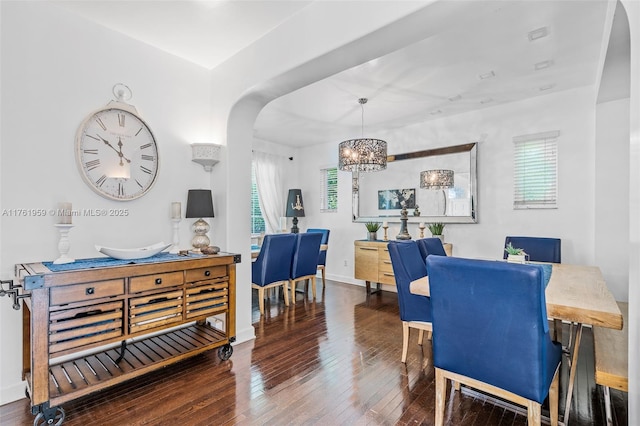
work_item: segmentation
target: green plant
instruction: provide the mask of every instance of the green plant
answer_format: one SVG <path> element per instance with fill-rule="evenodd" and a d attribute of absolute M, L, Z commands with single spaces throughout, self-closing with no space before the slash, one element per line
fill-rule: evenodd
<path fill-rule="evenodd" d="M 369 232 L 376 232 L 380 229 L 381 225 L 379 222 L 368 222 L 364 224 L 366 228 Z"/>
<path fill-rule="evenodd" d="M 442 223 L 432 223 L 427 225 L 428 228 L 432 235 L 442 235 L 443 230 L 446 224 Z"/>
<path fill-rule="evenodd" d="M 525 253 L 523 249 L 513 247 L 511 243 L 508 243 L 504 250 L 510 255 L 524 255 Z"/>

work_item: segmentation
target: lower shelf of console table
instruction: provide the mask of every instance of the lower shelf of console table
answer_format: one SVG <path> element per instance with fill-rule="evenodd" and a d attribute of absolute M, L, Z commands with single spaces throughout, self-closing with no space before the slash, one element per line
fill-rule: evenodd
<path fill-rule="evenodd" d="M 105 351 L 81 357 L 50 366 L 49 371 L 49 402 L 50 406 L 59 405 L 104 388 L 112 386 L 209 350 L 219 347 L 221 351 L 230 350 L 222 344 L 229 342 L 224 333 L 206 324 L 195 324 L 166 333 L 126 343 L 124 356 L 117 362 L 121 355 L 120 346 Z M 31 382 L 29 375 L 27 375 L 27 383 Z M 224 359 L 226 353 L 219 356 Z"/>

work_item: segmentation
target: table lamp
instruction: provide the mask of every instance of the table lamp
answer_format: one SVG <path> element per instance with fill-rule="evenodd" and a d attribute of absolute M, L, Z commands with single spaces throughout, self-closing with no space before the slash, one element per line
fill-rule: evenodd
<path fill-rule="evenodd" d="M 188 196 L 186 212 L 185 218 L 199 218 L 193 225 L 193 230 L 195 234 L 192 240 L 192 245 L 195 251 L 199 252 L 204 247 L 208 247 L 211 241 L 206 234 L 210 229 L 209 225 L 203 218 L 205 217 L 210 218 L 214 218 L 214 213 L 212 201 L 212 194 L 211 190 L 196 189 L 198 190 L 188 190 Z"/>
<path fill-rule="evenodd" d="M 298 217 L 303 217 L 305 216 L 303 203 L 301 191 L 300 189 L 289 189 L 287 203 L 286 213 L 286 217 L 293 217 L 293 225 L 291 229 L 291 233 L 298 233 L 299 231 L 297 225 L 298 221 Z"/>

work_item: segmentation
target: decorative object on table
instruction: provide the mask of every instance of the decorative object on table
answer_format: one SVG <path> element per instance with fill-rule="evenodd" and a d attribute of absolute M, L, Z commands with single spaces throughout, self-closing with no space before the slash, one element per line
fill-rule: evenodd
<path fill-rule="evenodd" d="M 420 222 L 418 227 L 420 231 L 419 236 L 419 238 L 424 238 L 424 234 L 425 224 L 422 222 Z"/>
<path fill-rule="evenodd" d="M 387 235 L 388 227 L 388 222 L 386 221 L 384 221 L 382 227 L 384 230 L 384 241 L 388 241 L 388 233 Z"/>
<path fill-rule="evenodd" d="M 412 236 L 408 233 L 407 226 L 408 216 L 408 212 L 405 206 L 403 204 L 402 208 L 403 207 L 401 211 L 401 226 L 399 234 L 396 237 L 396 239 L 401 240 L 410 240 Z"/>
<path fill-rule="evenodd" d="M 415 217 L 419 217 L 421 213 L 420 212 L 418 204 L 417 206 L 416 204 L 413 214 Z"/>
<path fill-rule="evenodd" d="M 95 246 L 96 250 L 110 257 L 117 259 L 124 260 L 141 259 L 151 257 L 161 252 L 171 246 L 171 244 L 167 244 L 163 242 L 144 247 L 127 249 L 105 247 L 98 245 Z"/>
<path fill-rule="evenodd" d="M 83 179 L 93 191 L 106 198 L 118 201 L 127 201 L 141 197 L 151 189 L 158 175 L 158 150 L 155 138 L 150 128 L 133 105 L 126 103 L 132 96 L 131 90 L 126 85 L 116 84 L 112 90 L 116 99 L 105 106 L 89 114 L 81 123 L 76 133 L 75 148 L 76 163 Z"/>
<path fill-rule="evenodd" d="M 293 217 L 291 233 L 299 233 L 299 228 L 297 227 L 298 221 L 298 217 L 304 217 L 305 215 L 303 203 L 302 194 L 300 189 L 289 189 L 287 201 L 286 217 Z"/>
<path fill-rule="evenodd" d="M 181 202 L 171 202 L 171 218 L 173 230 L 172 246 L 169 253 L 175 254 L 179 254 L 179 224 L 181 220 Z"/>
<path fill-rule="evenodd" d="M 355 173 L 362 172 L 378 171 L 386 169 L 387 163 L 387 143 L 383 140 L 364 137 L 364 105 L 368 102 L 368 98 L 359 98 L 358 101 L 361 107 L 361 138 L 353 139 L 344 141 L 339 144 L 339 163 L 338 168 L 342 171 L 350 171 Z"/>
<path fill-rule="evenodd" d="M 71 224 L 73 215 L 72 204 L 68 202 L 58 202 L 58 208 L 56 214 L 58 218 L 58 222 L 56 223 L 63 224 Z"/>
<path fill-rule="evenodd" d="M 280 226 L 279 232 L 286 233 L 287 229 L 287 218 L 285 217 L 279 217 L 279 228 Z"/>
<path fill-rule="evenodd" d="M 205 171 L 211 172 L 214 165 L 218 163 L 220 159 L 220 154 L 221 146 L 216 144 L 208 143 L 191 143 L 192 153 L 192 161 L 202 165 Z"/>
<path fill-rule="evenodd" d="M 206 234 L 210 229 L 209 224 L 202 218 L 214 218 L 214 213 L 211 190 L 201 189 L 193 189 L 188 191 L 187 207 L 185 217 L 188 218 L 199 218 L 193 225 L 193 230 L 195 234 L 192 240 L 192 244 L 194 251 L 199 252 L 201 248 L 209 246 L 210 240 Z"/>
<path fill-rule="evenodd" d="M 511 243 L 508 243 L 504 249 L 507 254 L 507 262 L 516 263 L 522 263 L 522 264 L 526 263 L 526 254 L 523 249 L 519 248 L 513 247 Z"/>
<path fill-rule="evenodd" d="M 409 208 L 417 208 L 415 201 L 415 188 L 411 189 L 401 189 L 379 190 L 378 193 L 378 209 L 382 210 L 397 209 L 401 209 L 404 202 L 404 207 Z"/>
<path fill-rule="evenodd" d="M 447 195 L 445 190 L 454 187 L 454 170 L 448 170 L 438 169 L 436 170 L 428 170 L 420 172 L 420 187 L 424 189 L 435 190 L 441 190 L 443 195 L 444 203 L 442 214 L 446 216 L 447 204 Z"/>
<path fill-rule="evenodd" d="M 216 246 L 209 246 L 201 248 L 201 253 L 204 254 L 210 255 L 214 254 L 218 254 L 220 250 L 220 248 Z"/>
<path fill-rule="evenodd" d="M 381 225 L 379 222 L 366 222 L 365 226 L 368 232 L 368 240 L 373 241 L 377 240 L 377 231 L 380 229 Z"/>
<path fill-rule="evenodd" d="M 431 223 L 427 225 L 427 226 L 433 237 L 439 238 L 444 244 L 444 239 L 443 232 L 445 225 L 444 223 L 434 222 L 436 223 Z"/>
<path fill-rule="evenodd" d="M 75 226 L 70 223 L 59 223 L 55 225 L 58 230 L 60 237 L 58 244 L 58 248 L 60 255 L 53 263 L 56 264 L 63 264 L 70 263 L 76 260 L 68 256 L 68 253 L 70 249 L 69 235 L 69 231 Z"/>

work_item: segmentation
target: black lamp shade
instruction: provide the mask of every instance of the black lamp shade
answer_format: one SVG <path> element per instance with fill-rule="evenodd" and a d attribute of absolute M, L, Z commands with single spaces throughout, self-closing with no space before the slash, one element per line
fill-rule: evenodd
<path fill-rule="evenodd" d="M 286 217 L 305 217 L 302 194 L 300 189 L 289 189 L 287 203 L 286 213 Z"/>
<path fill-rule="evenodd" d="M 211 190 L 205 190 L 200 189 L 196 190 L 189 190 L 185 218 L 203 218 L 205 217 L 210 218 L 214 217 L 214 213 L 212 199 L 212 194 Z"/>

